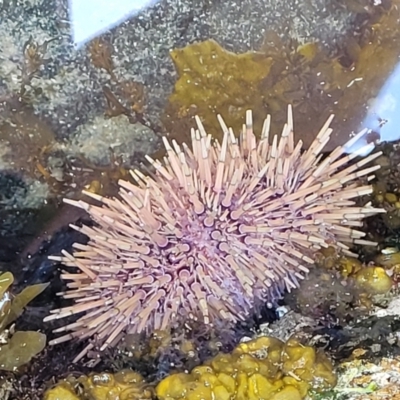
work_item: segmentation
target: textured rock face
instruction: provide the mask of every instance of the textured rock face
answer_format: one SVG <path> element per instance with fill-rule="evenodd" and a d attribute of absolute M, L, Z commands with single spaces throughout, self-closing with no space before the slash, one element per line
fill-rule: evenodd
<path fill-rule="evenodd" d="M 305 0 L 294 0 L 282 2 L 254 0 L 243 2 L 226 2 L 163 0 L 114 29 L 111 42 L 114 48 L 115 75 L 120 79 L 143 82 L 149 91 L 149 110 L 151 119 L 156 120 L 173 86 L 175 73 L 169 54 L 171 49 L 211 38 L 217 40 L 226 50 L 241 52 L 259 49 L 264 40 L 266 30 L 277 32 L 283 37 L 303 43 L 315 40 L 333 48 L 351 28 L 358 13 L 334 6 L 331 1 L 319 1 L 311 3 Z M 31 38 L 40 45 L 51 39 L 46 49 L 46 66 L 35 76 L 27 90 L 37 113 L 49 119 L 59 136 L 68 136 L 76 127 L 101 111 L 101 88 L 110 78 L 106 71 L 92 67 L 86 48 L 76 51 L 71 44 L 66 1 L 48 1 L 14 1 L 0 9 L 1 24 L 0 29 L 0 76 L 2 80 L 3 93 L 17 91 L 20 85 L 24 46 Z"/>

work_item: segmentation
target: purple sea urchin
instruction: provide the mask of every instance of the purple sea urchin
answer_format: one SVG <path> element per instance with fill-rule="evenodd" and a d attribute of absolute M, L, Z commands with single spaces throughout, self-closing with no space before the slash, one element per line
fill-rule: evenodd
<path fill-rule="evenodd" d="M 361 133 L 323 159 L 321 153 L 330 138 L 332 117 L 324 124 L 308 151 L 301 152 L 302 142 L 294 143 L 292 112 L 289 106 L 288 117 L 280 139 L 275 135 L 270 145 L 268 135 L 271 117 L 265 120 L 260 141 L 253 134 L 251 112 L 247 111 L 245 124 L 239 141 L 218 115 L 224 135 L 222 143 L 215 142 L 206 133 L 199 118 L 195 118 L 198 128 L 191 132 L 192 148 L 163 139 L 167 152 L 164 163 L 147 158 L 156 170 L 152 178 L 136 170 L 131 173 L 137 185 L 121 180 L 119 198 L 107 198 L 91 193 L 86 194 L 103 204 L 97 206 L 81 201 L 65 200 L 70 204 L 85 209 L 96 223 L 95 227 L 73 227 L 90 238 L 88 245 L 76 244 L 73 256 L 63 251 L 63 256 L 51 258 L 70 266 L 78 267 L 79 272 L 64 272 L 62 278 L 69 281 L 68 290 L 60 295 L 76 301 L 74 305 L 53 311 L 46 321 L 85 312 L 77 321 L 55 330 L 68 333 L 50 342 L 56 344 L 76 337 L 83 338 L 94 337 L 102 350 L 118 342 L 123 334 L 167 328 L 179 320 L 198 319 L 209 325 L 216 320 L 238 321 L 243 319 L 263 302 L 273 302 L 286 290 L 293 289 L 308 271 L 307 265 L 313 262 L 312 255 L 315 250 L 331 245 L 350 255 L 350 243 L 375 244 L 361 239 L 365 234 L 355 228 L 362 226 L 362 218 L 384 211 L 368 205 L 357 207 L 353 199 L 372 192 L 372 187 L 359 184 L 359 178 L 373 179 L 371 174 L 380 166 L 363 167 L 381 154 L 375 153 L 354 164 L 348 164 L 357 154 L 346 155 L 345 150 L 366 133 Z M 94 344 L 90 344 L 78 357 L 83 356 Z M 374 148 L 370 143 L 363 150 Z"/>

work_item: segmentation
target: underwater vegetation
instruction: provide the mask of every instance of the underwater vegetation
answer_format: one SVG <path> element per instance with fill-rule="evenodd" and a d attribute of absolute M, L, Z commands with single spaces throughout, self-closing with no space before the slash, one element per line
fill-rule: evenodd
<path fill-rule="evenodd" d="M 238 345 L 231 354 L 221 353 L 204 364 L 195 368 L 189 373 L 174 373 L 165 378 L 156 386 L 147 384 L 139 375 L 131 371 L 122 371 L 116 374 L 105 373 L 66 379 L 47 391 L 44 400 L 76 400 L 89 398 L 93 400 L 119 400 L 152 399 L 156 395 L 159 400 L 176 399 L 193 400 L 197 399 L 240 400 L 254 400 L 262 398 L 272 400 L 302 400 L 310 390 L 321 391 L 335 387 L 336 378 L 330 361 L 323 353 L 292 339 L 285 343 L 275 338 L 264 336 Z"/>
<path fill-rule="evenodd" d="M 1 338 L 0 351 L 0 370 L 15 371 L 20 367 L 27 363 L 35 356 L 43 350 L 46 344 L 46 335 L 42 333 L 34 331 L 15 331 L 11 326 L 22 313 L 27 304 L 42 292 L 49 284 L 39 284 L 26 287 L 21 293 L 14 296 L 10 290 L 13 280 L 13 275 L 9 272 L 5 272 L 0 275 L 0 334 Z"/>
<path fill-rule="evenodd" d="M 346 141 L 349 131 L 357 132 L 366 113 L 373 104 L 374 99 L 397 64 L 399 55 L 397 22 L 399 17 L 398 2 L 393 2 L 392 6 L 383 5 L 378 18 L 372 18 L 371 25 L 363 24 L 363 32 L 349 37 L 334 54 L 329 54 L 321 43 L 315 42 L 299 43 L 294 40 L 285 41 L 274 32 L 267 31 L 262 45 L 255 51 L 244 53 L 236 53 L 229 51 L 212 39 L 190 44 L 172 51 L 171 56 L 178 73 L 178 78 L 164 111 L 163 121 L 170 135 L 180 142 L 189 140 L 188 133 L 191 119 L 196 115 L 202 115 L 206 130 L 218 139 L 222 138 L 215 114 L 224 115 L 225 122 L 236 131 L 241 129 L 242 116 L 247 109 L 252 109 L 256 131 L 260 132 L 264 114 L 272 114 L 277 124 L 271 127 L 273 134 L 279 133 L 279 127 L 286 121 L 286 104 L 292 104 L 296 114 L 296 139 L 302 138 L 306 149 L 314 139 L 309 127 L 321 126 L 331 113 L 337 115 L 332 125 L 336 132 L 325 150 L 332 150 Z M 365 11 L 369 6 L 365 4 L 359 8 Z M 380 116 L 377 110 L 377 121 Z"/>
<path fill-rule="evenodd" d="M 143 80 L 121 75 L 121 59 L 111 36 L 94 39 L 87 49 L 88 59 L 103 81 L 88 85 L 87 91 L 100 88 L 99 109 L 86 120 L 77 120 L 68 137 L 59 137 L 48 120 L 40 120 L 37 113 L 38 101 L 46 96 L 50 110 L 60 88 L 44 74 L 53 61 L 47 54 L 57 42 L 32 38 L 26 43 L 20 85 L 9 99 L 7 112 L 0 121 L 0 138 L 7 152 L 0 155 L 8 170 L 14 170 L 36 190 L 35 207 L 44 199 L 73 198 L 101 226 L 79 227 L 79 231 L 96 240 L 88 245 L 78 243 L 71 255 L 65 254 L 55 262 L 36 261 L 43 242 L 71 221 L 72 215 L 64 208 L 52 221 L 52 228 L 43 228 L 22 254 L 32 256 L 32 263 L 26 262 L 24 278 L 35 282 L 50 278 L 50 270 L 60 268 L 69 288 L 63 288 L 62 308 L 53 314 L 54 321 L 44 329 L 56 328 L 65 337 L 53 340 L 53 344 L 84 332 L 90 341 L 76 344 L 78 351 L 87 346 L 79 356 L 109 356 L 103 346 L 113 347 L 127 332 L 132 314 L 136 319 L 132 331 L 169 327 L 176 320 L 212 324 L 217 319 L 246 322 L 246 317 L 265 302 L 276 305 L 283 292 L 301 284 L 297 304 L 304 313 L 307 308 L 326 316 L 332 303 L 346 302 L 346 308 L 337 313 L 341 323 L 358 312 L 348 309 L 354 305 L 371 309 L 371 296 L 387 294 L 398 281 L 398 251 L 385 249 L 373 266 L 367 263 L 376 257 L 389 229 L 395 242 L 399 219 L 398 175 L 381 175 L 385 160 L 380 156 L 365 168 L 360 158 L 353 164 L 344 161 L 336 170 L 328 152 L 345 142 L 360 120 L 360 111 L 370 101 L 398 59 L 395 29 L 397 14 L 386 3 L 379 8 L 379 18 L 373 18 L 343 47 L 328 55 L 322 43 L 285 41 L 268 31 L 262 45 L 252 52 L 230 51 L 221 40 L 209 39 L 173 49 L 171 54 L 178 76 L 172 94 L 160 92 L 160 103 L 165 104 L 162 121 L 150 117 L 149 88 Z M 224 355 L 237 369 L 229 378 L 222 376 L 225 367 L 217 359 L 192 370 L 192 362 L 179 365 L 179 371 L 191 370 L 190 374 L 170 375 L 155 389 L 134 372 L 122 371 L 108 360 L 98 368 L 113 372 L 87 372 L 78 380 L 70 379 L 47 394 L 48 398 L 105 398 L 108 393 L 116 398 L 151 398 L 156 392 L 159 398 L 192 398 L 198 394 L 211 397 L 218 395 L 240 398 L 246 389 L 246 398 L 255 398 L 261 391 L 275 400 L 300 398 L 317 383 L 287 360 L 285 371 L 268 372 L 262 360 L 238 349 L 231 355 Z M 347 166 L 353 165 L 354 181 L 369 187 L 368 176 L 375 174 L 373 204 L 367 206 L 370 192 L 353 190 L 358 209 L 346 230 L 336 228 L 322 233 L 312 217 L 313 207 L 326 208 L 328 193 L 339 199 L 340 189 L 350 190 L 344 177 Z M 334 384 L 330 366 L 311 348 L 294 341 L 272 345 L 269 350 L 282 347 L 282 357 L 290 358 L 290 348 L 328 387 Z M 337 255 L 335 266 L 312 276 L 308 286 L 303 286 L 303 277 L 313 265 L 314 253 L 334 243 L 348 255 Z M 294 137 L 303 141 L 298 150 L 285 135 L 281 139 L 281 126 L 287 122 L 287 104 L 293 104 L 296 118 Z M 153 155 L 155 170 L 149 172 L 140 165 L 145 153 L 152 153 L 167 130 L 170 145 Z M 195 115 L 200 115 L 197 154 L 181 144 L 191 142 L 190 129 Z M 283 204 L 272 202 L 285 196 L 281 193 L 268 194 L 268 186 L 280 181 L 279 190 L 295 197 L 290 181 L 302 195 Z M 311 179 L 330 181 L 336 173 L 342 174 L 336 185 L 315 188 L 318 198 L 313 198 Z M 315 143 L 316 131 L 333 111 L 336 115 L 331 133 L 324 132 Z M 275 123 L 270 126 L 270 143 L 261 145 L 264 117 L 271 113 Z M 388 212 L 374 218 L 380 221 L 379 230 L 371 229 L 370 220 L 361 222 L 370 215 L 363 207 Z M 293 235 L 278 233 L 262 219 L 273 214 L 276 225 L 293 228 Z M 249 135 L 243 124 L 246 109 L 253 109 L 255 136 Z M 255 253 L 257 235 L 261 235 L 265 243 L 279 243 L 280 248 Z M 372 7 L 368 1 L 352 1 L 345 5 L 364 15 Z M 216 113 L 222 114 L 235 134 L 242 131 L 242 143 L 234 142 L 232 132 L 219 125 Z M 342 210 L 354 199 L 342 199 L 335 219 L 328 222 L 333 226 L 349 213 Z M 229 256 L 232 285 L 223 285 L 224 277 L 219 271 Z M 304 175 L 295 177 L 291 171 L 297 169 L 294 150 L 303 155 Z M 57 346 L 66 363 L 76 357 L 73 346 Z M 200 205 L 194 201 L 191 189 L 180 199 L 186 179 L 200 195 Z M 163 277 L 155 274 L 161 255 L 170 267 Z M 116 258 L 125 272 L 110 282 Z M 128 201 L 117 201 L 120 178 L 125 186 L 121 191 Z M 271 166 L 261 166 L 256 157 L 266 154 Z M 61 244 L 71 242 L 63 236 L 52 249 L 57 255 Z M 81 187 L 93 195 L 91 200 L 82 202 Z M 203 151 L 208 153 L 201 168 L 194 168 Z M 235 145 L 241 148 L 238 152 L 248 167 L 235 160 Z M 261 199 L 270 201 L 271 210 L 260 210 Z M 9 360 L 19 354 L 2 345 Z M 104 267 L 89 271 L 88 259 Z M 128 227 L 114 213 L 132 218 Z M 319 152 L 327 151 L 318 162 L 308 161 Z M 50 372 L 35 385 L 54 379 Z M 379 141 L 379 132 L 372 132 L 368 140 Z M 288 264 L 281 268 L 276 260 L 283 256 Z M 321 299 L 326 301 L 326 308 L 313 308 Z M 201 204 L 211 212 L 206 216 L 199 212 Z M 362 261 L 357 261 L 348 254 L 361 253 Z M 78 311 L 84 311 L 82 319 L 73 319 Z M 68 318 L 63 327 L 57 319 L 64 316 Z M 214 147 L 208 134 L 220 141 Z M 152 228 L 139 230 L 144 221 Z M 6 329 L 10 344 L 13 330 Z M 226 188 L 219 182 L 230 182 L 232 187 Z M 295 204 L 298 208 L 291 214 L 288 209 Z M 258 268 L 249 273 L 250 262 Z M 367 233 L 364 241 L 357 229 Z M 311 289 L 302 297 L 301 288 Z M 231 200 L 225 200 L 230 190 L 233 194 Z M 74 74 L 65 71 L 65 80 Z M 135 237 L 134 245 L 125 236 Z M 80 372 L 84 361 L 75 366 Z M 139 170 L 129 174 L 132 165 Z M 373 242 L 380 246 L 366 249 Z M 135 274 L 146 267 L 147 273 Z M 134 292 L 139 295 L 128 303 Z M 139 248 L 139 257 L 131 257 Z M 251 366 L 264 372 L 253 372 Z M 223 300 L 215 301 L 222 292 Z M 214 180 L 209 186 L 209 174 Z M 320 149 L 329 135 L 330 140 Z M 167 373 L 174 369 L 168 364 Z"/>

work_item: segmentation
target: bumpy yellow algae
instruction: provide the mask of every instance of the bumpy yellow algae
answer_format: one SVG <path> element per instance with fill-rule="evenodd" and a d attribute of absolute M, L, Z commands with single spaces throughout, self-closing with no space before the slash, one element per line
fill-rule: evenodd
<path fill-rule="evenodd" d="M 304 346 L 292 339 L 285 343 L 275 338 L 267 337 L 260 338 L 241 344 L 230 354 L 220 354 L 202 365 L 195 368 L 189 373 L 175 373 L 162 380 L 155 389 L 158 400 L 299 400 L 304 399 L 310 389 L 328 389 L 336 385 L 336 378 L 332 371 L 332 365 L 326 357 L 309 346 Z M 140 375 L 130 370 L 124 370 L 116 374 L 106 373 L 95 373 L 77 378 L 72 377 L 60 382 L 53 388 L 46 392 L 44 400 L 139 400 L 154 399 L 154 392 Z"/>
<path fill-rule="evenodd" d="M 338 270 L 343 277 L 353 279 L 358 293 L 363 296 L 368 295 L 374 295 L 385 294 L 389 292 L 393 285 L 393 281 L 382 266 L 388 268 L 393 267 L 396 263 L 400 263 L 400 253 L 384 254 L 380 254 L 376 259 L 378 265 L 368 266 L 363 265 L 360 260 L 352 257 L 344 256 L 340 256 L 333 248 L 329 247 L 319 251 L 319 255 L 317 261 L 317 265 L 322 268 Z"/>
<path fill-rule="evenodd" d="M 373 295 L 378 294 L 384 294 L 389 292 L 392 287 L 393 283 L 391 278 L 387 275 L 385 270 L 381 267 L 374 266 L 364 267 L 364 268 L 357 272 L 356 279 L 357 285 L 363 288 L 365 292 Z"/>
<path fill-rule="evenodd" d="M 397 251 L 382 253 L 377 256 L 375 260 L 377 264 L 389 269 L 390 268 L 394 268 L 394 266 L 397 270 L 400 266 L 400 252 L 396 249 Z"/>
<path fill-rule="evenodd" d="M 295 339 L 289 339 L 285 346 L 282 355 L 282 362 L 283 360 L 282 370 L 286 376 L 293 378 L 294 377 L 308 383 L 314 388 L 326 389 L 332 387 L 336 384 L 336 377 L 332 371 L 332 364 L 323 352 L 319 351 L 315 351 L 315 349 L 309 346 L 304 346 Z"/>
<path fill-rule="evenodd" d="M 347 277 L 355 275 L 355 274 L 363 268 L 362 264 L 360 260 L 353 257 L 344 256 L 339 259 L 339 268 L 342 276 Z"/>
<path fill-rule="evenodd" d="M 79 398 L 75 393 L 74 389 L 69 385 L 65 383 L 66 384 L 61 384 L 47 391 L 44 396 L 43 400 L 79 400 Z"/>
<path fill-rule="evenodd" d="M 260 338 L 241 344 L 230 354 L 220 354 L 202 366 L 194 368 L 189 374 L 180 373 L 171 375 L 160 382 L 156 388 L 156 393 L 159 400 L 197 400 L 201 399 L 240 400 L 256 400 L 260 399 L 273 400 L 299 400 L 305 397 L 310 388 L 316 389 L 325 389 L 333 387 L 336 383 L 336 378 L 332 370 L 332 366 L 328 359 L 321 353 L 316 352 L 312 347 L 302 345 L 294 339 L 284 343 L 277 339 L 269 337 L 260 337 Z"/>
<path fill-rule="evenodd" d="M 135 372 L 130 370 L 123 370 L 114 374 L 105 372 L 101 373 L 93 373 L 88 376 L 83 375 L 77 379 L 72 377 L 60 382 L 54 387 L 50 389 L 45 393 L 44 400 L 99 400 L 144 400 L 153 398 L 153 392 L 144 380 L 142 376 Z M 63 395 L 67 396 L 64 399 Z"/>
<path fill-rule="evenodd" d="M 152 392 L 146 388 L 145 380 L 137 373 L 130 370 L 124 370 L 115 374 L 107 373 L 92 374 L 88 377 L 83 377 L 78 381 L 83 385 L 86 397 L 95 400 L 143 400 L 152 398 Z"/>

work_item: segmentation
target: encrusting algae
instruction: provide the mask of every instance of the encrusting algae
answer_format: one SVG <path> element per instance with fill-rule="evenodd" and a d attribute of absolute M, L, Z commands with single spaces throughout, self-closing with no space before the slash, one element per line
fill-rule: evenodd
<path fill-rule="evenodd" d="M 285 343 L 275 338 L 263 336 L 253 340 L 239 344 L 231 354 L 220 354 L 202 365 L 195 368 L 189 373 L 174 373 L 162 380 L 155 388 L 155 392 L 157 400 L 262 400 L 303 400 L 309 391 L 322 391 L 331 389 L 336 383 L 336 377 L 331 363 L 323 353 L 303 344 L 292 338 Z M 154 398 L 154 389 L 134 372 L 126 370 L 115 374 L 106 373 L 94 374 L 77 378 L 68 378 L 46 392 L 44 400 L 79 400 L 83 399 L 100 400 L 141 400 Z"/>
<path fill-rule="evenodd" d="M 385 294 L 389 292 L 392 287 L 393 283 L 391 278 L 390 278 L 383 267 L 377 266 L 368 266 L 363 268 L 355 274 L 355 279 L 356 283 L 365 293 L 374 295 L 377 294 Z"/>
<path fill-rule="evenodd" d="M 393 281 L 389 275 L 388 270 L 383 263 L 379 261 L 381 257 L 376 257 L 377 264 L 364 265 L 359 259 L 353 257 L 340 255 L 333 247 L 329 247 L 320 250 L 317 255 L 316 265 L 327 270 L 335 270 L 339 272 L 341 277 L 354 280 L 356 290 L 359 294 L 370 295 L 374 296 L 375 295 L 385 294 L 389 292 L 393 286 Z"/>
<path fill-rule="evenodd" d="M 294 338 L 285 343 L 273 337 L 260 337 L 248 342 L 242 343 L 230 354 L 220 354 L 202 366 L 194 368 L 190 374 L 180 373 L 171 375 L 160 382 L 156 388 L 156 393 L 159 400 L 194 400 L 198 399 L 239 400 L 257 400 L 261 399 L 276 400 L 300 400 L 304 398 L 310 389 L 321 390 L 332 388 L 337 382 L 330 362 L 323 353 L 315 351 L 312 347 L 302 345 Z"/>
<path fill-rule="evenodd" d="M 59 383 L 55 387 L 48 390 L 44 396 L 44 400 L 78 400 L 82 399 L 99 400 L 145 400 L 154 398 L 154 391 L 144 380 L 140 375 L 130 370 L 123 370 L 114 374 L 105 372 L 101 373 L 93 373 L 88 376 L 84 375 L 78 378 L 70 377 Z"/>
<path fill-rule="evenodd" d="M 316 319 L 333 318 L 340 324 L 345 323 L 351 318 L 353 319 L 367 316 L 371 310 L 373 305 L 380 304 L 390 297 L 396 287 L 396 281 L 393 276 L 393 272 L 379 263 L 370 262 L 363 262 L 356 258 L 338 253 L 332 246 L 319 250 L 316 254 L 316 268 L 312 269 L 306 280 L 302 281 L 300 287 L 291 295 L 285 297 L 285 304 L 295 309 L 303 315 Z"/>

